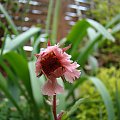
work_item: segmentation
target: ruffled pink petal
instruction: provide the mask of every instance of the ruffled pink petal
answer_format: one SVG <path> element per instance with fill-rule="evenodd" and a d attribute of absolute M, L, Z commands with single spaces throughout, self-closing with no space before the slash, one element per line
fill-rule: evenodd
<path fill-rule="evenodd" d="M 69 60 L 64 59 L 66 60 L 61 60 L 61 63 L 63 67 L 72 72 L 72 71 L 80 66 L 81 65 L 77 64 L 77 62 L 71 63 L 74 62 L 69 59 Z"/>
<path fill-rule="evenodd" d="M 45 48 L 45 52 L 48 53 L 49 53 L 56 50 L 57 48 L 58 50 L 58 45 L 54 45 L 56 46 L 48 46 L 46 50 Z M 59 47 L 59 49 L 60 49 L 60 48 Z"/>
<path fill-rule="evenodd" d="M 62 61 L 67 60 L 69 60 L 71 57 L 71 55 L 66 54 L 68 53 L 63 52 L 63 50 L 59 48 L 57 48 L 57 49 L 53 51 L 55 55 L 56 55 L 58 59 Z"/>
<path fill-rule="evenodd" d="M 63 57 L 62 53 L 63 53 L 62 49 L 61 49 L 57 47 L 55 47 L 57 48 L 53 51 L 56 56 L 58 59 L 62 59 Z"/>
<path fill-rule="evenodd" d="M 73 83 L 73 82 L 75 79 L 80 77 L 81 72 L 79 70 L 75 69 L 72 71 L 66 70 L 66 73 L 65 71 L 64 76 L 66 80 L 67 81 L 71 83 Z"/>
<path fill-rule="evenodd" d="M 72 71 L 80 66 L 80 65 L 76 63 L 78 62 L 73 62 L 75 63 L 71 63 L 67 66 L 66 67 L 68 70 L 72 72 Z"/>
<path fill-rule="evenodd" d="M 44 85 L 42 89 L 42 93 L 45 95 L 51 96 L 55 94 L 63 93 L 64 91 L 63 87 L 58 84 L 56 80 L 56 79 L 52 80 L 47 80 L 47 81 Z"/>
<path fill-rule="evenodd" d="M 63 56 L 64 59 L 68 59 L 68 61 L 71 57 L 71 55 L 68 55 L 68 54 L 64 52 L 63 55 Z"/>

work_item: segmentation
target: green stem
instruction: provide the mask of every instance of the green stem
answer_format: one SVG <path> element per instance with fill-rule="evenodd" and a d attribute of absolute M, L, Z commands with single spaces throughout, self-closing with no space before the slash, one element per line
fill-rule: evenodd
<path fill-rule="evenodd" d="M 51 36 L 52 44 L 55 44 L 56 43 L 57 35 L 57 30 L 58 24 L 59 14 L 60 8 L 61 0 L 56 0 L 56 3 L 54 13 L 53 23 L 52 26 L 53 24 L 52 28 L 52 32 Z"/>
<path fill-rule="evenodd" d="M 49 34 L 50 24 L 52 12 L 53 4 L 53 0 L 50 0 L 49 4 L 47 17 L 46 24 L 46 31 L 45 29 L 46 34 Z"/>

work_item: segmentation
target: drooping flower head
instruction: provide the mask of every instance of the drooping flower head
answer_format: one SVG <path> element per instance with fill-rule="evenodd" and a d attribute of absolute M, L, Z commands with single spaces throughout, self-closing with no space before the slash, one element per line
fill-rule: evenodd
<path fill-rule="evenodd" d="M 46 76 L 47 80 L 42 89 L 42 94 L 50 96 L 55 94 L 62 93 L 63 91 L 63 87 L 58 84 L 56 78 L 63 77 L 69 82 L 72 83 L 75 79 L 80 77 L 81 72 L 78 70 L 76 69 L 80 66 L 76 63 L 78 62 L 72 62 L 74 61 L 70 60 L 71 56 L 66 53 L 65 51 L 71 47 L 69 46 L 65 48 L 60 48 L 58 44 L 53 46 L 49 46 L 44 50 L 39 53 L 40 54 L 35 54 L 36 58 L 37 56 L 36 67 L 36 76 L 40 77 L 43 73 Z"/>

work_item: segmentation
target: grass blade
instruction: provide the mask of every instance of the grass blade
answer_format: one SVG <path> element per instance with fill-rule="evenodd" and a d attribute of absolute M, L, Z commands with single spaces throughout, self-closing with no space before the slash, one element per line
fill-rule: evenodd
<path fill-rule="evenodd" d="M 19 106 L 14 99 L 10 93 L 8 89 L 8 88 L 5 78 L 3 77 L 1 73 L 0 74 L 0 88 L 4 93 L 6 96 L 13 104 L 17 109 L 21 115 L 23 115 L 22 111 Z"/>
<path fill-rule="evenodd" d="M 75 112 L 80 105 L 81 104 L 86 101 L 86 98 L 82 98 L 77 101 L 75 103 L 70 109 L 68 112 L 64 112 L 64 114 L 62 116 L 62 120 L 69 120 L 70 116 Z"/>
<path fill-rule="evenodd" d="M 32 90 L 34 99 L 39 109 L 40 106 L 43 106 L 43 95 L 42 95 L 40 90 L 40 86 L 41 82 L 40 84 L 41 81 L 39 81 L 35 74 L 35 62 L 33 61 L 31 63 L 30 61 L 28 65 L 30 66 L 29 67 L 30 77 Z"/>
<path fill-rule="evenodd" d="M 73 83 L 73 85 L 69 91 L 69 92 L 66 98 L 67 99 L 72 95 L 73 91 L 75 91 L 76 88 L 78 88 L 78 86 L 82 84 L 86 79 L 87 81 L 87 78 L 85 77 L 81 77 L 77 80 L 76 81 L 74 85 Z"/>
<path fill-rule="evenodd" d="M 17 29 L 14 23 L 10 17 L 7 12 L 4 8 L 0 2 L 0 10 L 5 16 L 7 21 L 11 27 L 11 28 L 13 31 L 16 36 L 18 33 Z"/>
<path fill-rule="evenodd" d="M 59 94 L 58 93 L 57 98 L 59 101 L 59 105 L 57 107 L 57 113 L 59 113 L 63 110 L 65 110 L 66 106 L 65 98 L 65 94 Z M 57 78 L 57 80 L 58 84 L 60 84 L 64 89 L 64 84 L 62 79 L 61 78 Z"/>
<path fill-rule="evenodd" d="M 94 40 L 89 41 L 89 43 L 84 47 L 82 51 L 78 57 L 78 62 L 81 66 L 82 68 L 85 64 L 85 62 L 86 62 L 88 57 L 91 53 L 93 49 L 95 44 L 100 40 L 101 40 L 102 35 L 101 37 L 99 33 Z"/>
<path fill-rule="evenodd" d="M 82 98 L 77 101 L 75 103 L 70 110 L 71 111 L 68 111 L 67 115 L 69 116 L 75 112 L 81 103 L 82 104 L 86 99 L 87 98 Z"/>
<path fill-rule="evenodd" d="M 56 0 L 55 8 L 54 13 L 53 21 L 52 26 L 52 31 L 51 38 L 52 44 L 54 44 L 58 41 L 56 41 L 57 37 L 57 31 L 58 25 L 59 15 L 61 3 L 61 0 Z"/>
<path fill-rule="evenodd" d="M 98 67 L 99 65 L 97 60 L 94 56 L 90 55 L 88 59 L 89 64 L 93 73 L 98 70 Z"/>
<path fill-rule="evenodd" d="M 30 37 L 39 32 L 40 32 L 40 28 L 36 28 L 35 27 L 31 28 L 27 31 L 19 35 L 11 41 L 7 42 L 9 41 L 6 41 L 5 49 L 4 47 L 5 53 L 7 50 L 7 52 L 11 50 L 14 50 L 22 46 L 25 42 L 29 40 Z"/>
<path fill-rule="evenodd" d="M 7 74 L 8 77 L 11 81 L 12 79 L 12 82 L 16 84 L 19 88 L 20 89 L 22 94 L 24 95 L 26 99 L 30 99 L 29 98 L 26 94 L 25 90 L 23 89 L 19 83 L 17 78 L 16 77 L 10 69 L 5 63 L 1 57 L 0 60 L 0 64 L 1 66 Z"/>
<path fill-rule="evenodd" d="M 90 81 L 91 80 L 98 90 L 103 100 L 107 110 L 108 116 L 108 120 L 114 120 L 115 118 L 114 109 L 112 101 L 109 93 L 107 89 L 104 85 L 98 78 L 94 77 L 89 77 Z"/>
<path fill-rule="evenodd" d="M 118 86 L 118 81 L 117 79 L 115 84 L 116 88 L 115 94 L 116 100 L 116 105 L 118 113 L 118 120 L 120 117 L 120 88 Z"/>
<path fill-rule="evenodd" d="M 46 24 L 46 34 L 49 34 L 50 24 L 51 19 L 52 15 L 53 4 L 54 0 L 49 0 L 49 4 L 47 17 Z"/>
<path fill-rule="evenodd" d="M 75 53 L 78 46 L 83 39 L 84 37 L 87 33 L 87 28 L 90 27 L 89 23 L 85 20 L 80 20 L 82 21 L 78 21 L 72 28 L 70 32 L 67 37 L 67 40 L 71 42 L 69 43 L 72 43 L 71 55 L 75 55 L 73 54 Z"/>
<path fill-rule="evenodd" d="M 3 56 L 4 61 L 5 60 L 6 60 L 14 71 L 17 76 L 22 80 L 22 82 L 24 85 L 26 89 L 29 94 L 29 95 L 32 99 L 32 93 L 30 81 L 29 73 L 27 61 L 20 55 L 14 52 L 10 52 L 6 54 Z"/>
<path fill-rule="evenodd" d="M 114 43 L 115 40 L 113 36 L 99 23 L 91 19 L 87 19 L 87 20 L 93 27 L 97 29 L 99 33 L 100 33 L 106 38 L 109 40 L 113 41 Z"/>
<path fill-rule="evenodd" d="M 108 28 L 115 24 L 115 23 L 120 21 L 120 14 L 117 15 L 109 22 L 108 23 L 106 26 L 106 28 Z"/>
<path fill-rule="evenodd" d="M 88 33 L 89 40 L 92 40 L 96 37 L 97 33 L 95 30 L 96 29 L 94 29 L 90 27 L 90 28 L 87 29 L 87 33 Z"/>
<path fill-rule="evenodd" d="M 10 52 L 8 53 L 3 56 L 4 60 L 6 60 L 9 64 L 17 76 L 18 76 L 25 87 L 26 88 L 26 92 L 28 93 L 30 100 L 31 101 L 28 101 L 31 106 L 32 104 L 32 109 L 35 119 L 39 119 L 39 110 L 37 106 L 36 105 L 36 101 L 35 103 L 34 99 L 31 86 L 30 77 L 28 66 L 28 64 L 26 60 L 20 55 L 14 52 Z"/>
<path fill-rule="evenodd" d="M 112 28 L 112 32 L 111 33 L 113 34 L 120 31 L 120 23 L 119 23 Z"/>

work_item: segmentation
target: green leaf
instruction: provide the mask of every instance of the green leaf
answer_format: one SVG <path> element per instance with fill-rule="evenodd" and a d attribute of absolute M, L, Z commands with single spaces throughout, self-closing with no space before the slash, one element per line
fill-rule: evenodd
<path fill-rule="evenodd" d="M 42 47 L 45 48 L 46 48 L 47 44 L 48 43 L 46 43 L 48 39 L 48 35 L 46 34 L 39 34 L 41 35 L 37 36 L 37 38 L 36 38 L 34 43 L 33 44 L 33 50 L 31 54 L 31 58 L 32 60 L 36 58 L 34 54 L 41 52 L 40 51 L 40 47 L 42 43 Z"/>
<path fill-rule="evenodd" d="M 86 98 L 82 98 L 78 100 L 77 100 L 73 106 L 72 106 L 68 112 L 64 112 L 62 116 L 62 120 L 69 120 L 70 116 L 75 112 L 80 105 L 81 104 L 86 101 Z"/>
<path fill-rule="evenodd" d="M 88 59 L 88 61 L 92 71 L 94 72 L 99 69 L 98 68 L 99 65 L 97 60 L 94 56 L 90 55 Z"/>
<path fill-rule="evenodd" d="M 97 43 L 101 40 L 102 40 L 102 34 L 106 39 L 107 37 L 109 41 L 110 40 L 114 41 L 114 39 L 110 33 L 101 25 L 97 22 L 93 20 L 89 19 L 87 21 L 94 27 L 98 30 L 99 33 L 95 35 L 97 36 L 94 38 L 92 39 L 94 40 L 89 41 L 85 47 L 84 45 L 84 47 L 81 51 L 80 55 L 78 57 L 78 62 L 81 66 L 82 68 L 84 66 L 86 61 L 87 61 L 88 56 L 91 54 L 94 49 L 93 49 Z"/>
<path fill-rule="evenodd" d="M 32 109 L 35 119 L 39 119 L 39 112 L 38 107 L 37 107 L 33 97 L 31 85 L 30 78 L 30 76 L 27 62 L 22 56 L 14 52 L 10 52 L 6 54 L 2 57 L 9 63 L 10 66 L 18 77 L 20 78 L 21 82 L 22 82 L 26 89 L 26 93 L 30 96 L 27 97 L 30 98 L 28 102 L 29 102 L 30 105 L 32 105 Z"/>
<path fill-rule="evenodd" d="M 0 5 L 0 10 L 4 15 L 5 16 L 8 23 L 12 30 L 15 35 L 18 35 L 19 33 L 17 30 L 17 28 L 14 23 L 10 17 L 7 12 L 1 4 Z M 19 48 L 19 52 L 25 57 L 26 57 L 26 55 L 24 51 L 23 52 L 23 48 Z M 9 46 L 9 42 L 8 41 L 5 45 L 8 43 Z M 5 29 L 7 30 L 6 27 Z M 7 41 L 7 40 L 6 39 L 6 41 Z M 10 43 L 10 45 L 11 45 L 11 44 Z"/>
<path fill-rule="evenodd" d="M 85 62 L 86 62 L 88 57 L 91 53 L 93 49 L 95 44 L 99 41 L 100 41 L 102 36 L 101 37 L 99 33 L 94 40 L 89 41 L 87 45 L 82 49 L 80 55 L 78 57 L 78 62 L 81 66 L 82 68 L 85 64 Z"/>
<path fill-rule="evenodd" d="M 120 23 L 119 23 L 113 27 L 111 33 L 113 34 L 120 31 Z"/>
<path fill-rule="evenodd" d="M 113 41 L 114 43 L 115 40 L 113 36 L 104 28 L 106 27 L 104 27 L 99 23 L 91 19 L 87 19 L 87 20 L 91 25 L 92 26 L 95 28 L 97 29 L 95 30 L 99 30 L 97 31 L 103 35 L 103 36 L 109 40 Z"/>
<path fill-rule="evenodd" d="M 7 74 L 9 78 L 14 80 L 15 78 L 15 77 L 12 72 L 11 70 L 10 72 L 10 69 L 5 63 L 2 58 L 1 56 L 0 60 L 0 64 L 1 66 Z"/>
<path fill-rule="evenodd" d="M 21 115 L 23 115 L 22 111 L 19 106 L 14 99 L 10 93 L 8 88 L 6 80 L 2 75 L 0 72 L 0 88 L 4 93 L 6 96 L 13 104 L 17 109 Z"/>
<path fill-rule="evenodd" d="M 3 39 L 1 49 L 1 56 L 3 54 L 4 48 L 6 41 L 7 34 L 8 34 L 6 29 L 5 28 L 5 33 Z"/>
<path fill-rule="evenodd" d="M 104 85 L 98 78 L 94 77 L 89 77 L 90 81 L 91 80 L 98 90 L 104 102 L 105 106 L 107 110 L 108 116 L 108 120 L 114 120 L 115 118 L 115 116 L 113 104 L 109 93 L 107 89 Z"/>
<path fill-rule="evenodd" d="M 61 1 L 60 0 L 56 0 L 55 7 L 53 20 L 52 27 L 51 40 L 52 44 L 56 44 L 57 40 L 56 42 L 57 38 L 57 31 L 59 18 L 60 11 Z M 52 1 L 51 0 L 52 3 L 51 4 L 54 2 Z M 49 12 L 50 12 L 50 11 L 49 10 Z"/>
<path fill-rule="evenodd" d="M 78 89 L 78 86 L 82 84 L 85 80 L 86 80 L 88 79 L 84 76 L 85 77 L 81 77 L 77 80 L 76 80 L 75 84 L 73 84 L 71 88 L 70 88 L 67 96 L 66 99 L 68 99 L 72 94 L 75 90 L 77 87 Z"/>
<path fill-rule="evenodd" d="M 12 81 L 12 82 L 16 84 L 16 86 L 18 86 L 21 91 L 21 93 L 26 97 L 24 98 L 28 99 L 28 96 L 27 96 L 25 91 L 21 86 L 19 83 L 19 82 L 15 75 L 11 70 L 10 67 L 7 66 L 7 63 L 6 65 L 2 58 L 1 56 L 0 60 L 0 64 L 1 66 L 7 74 L 8 79 Z"/>
<path fill-rule="evenodd" d="M 80 104 L 81 104 L 86 101 L 86 98 L 82 98 L 77 101 L 75 103 L 70 109 L 67 114 L 69 117 L 71 115 L 76 111 Z"/>
<path fill-rule="evenodd" d="M 87 29 L 87 31 L 89 39 L 90 40 L 94 40 L 95 36 L 96 38 L 97 32 L 95 31 L 96 30 L 90 27 Z"/>
<path fill-rule="evenodd" d="M 60 40 L 59 43 L 60 46 L 64 45 L 67 40 L 68 39 L 64 38 Z"/>
<path fill-rule="evenodd" d="M 0 10 L 4 15 L 5 16 L 7 21 L 11 27 L 15 35 L 16 34 L 17 36 L 18 32 L 17 29 L 14 23 L 10 17 L 7 12 L 4 8 L 0 2 Z"/>
<path fill-rule="evenodd" d="M 106 26 L 106 28 L 108 28 L 115 24 L 115 23 L 120 21 L 120 14 L 117 15 L 109 22 L 108 23 Z"/>
<path fill-rule="evenodd" d="M 119 81 L 118 83 L 119 80 L 116 80 L 115 86 L 116 86 L 115 96 L 116 100 L 116 106 L 118 113 L 118 120 L 120 117 L 120 88 L 118 86 Z"/>
<path fill-rule="evenodd" d="M 49 0 L 48 13 L 47 13 L 46 26 L 46 31 L 45 29 L 46 34 L 49 34 L 50 26 L 50 24 L 52 16 L 52 12 L 54 0 Z"/>
<path fill-rule="evenodd" d="M 43 102 L 43 96 L 40 90 L 41 90 L 40 87 L 41 82 L 44 82 L 44 79 L 43 79 L 39 81 L 40 80 L 36 77 L 35 70 L 35 63 L 36 62 L 33 61 L 29 62 L 29 67 L 30 77 L 32 90 L 33 96 L 36 103 L 38 107 L 39 109 L 39 107 L 44 105 Z"/>
<path fill-rule="evenodd" d="M 57 113 L 60 113 L 62 111 L 60 110 L 65 110 L 66 106 L 65 95 L 63 92 L 62 94 L 58 94 L 57 97 L 57 98 L 59 102 L 58 101 L 59 105 L 57 107 Z M 60 84 L 64 89 L 64 84 L 62 79 L 61 78 L 57 78 L 57 80 L 58 84 Z"/>
<path fill-rule="evenodd" d="M 6 80 L 0 72 L 0 79 L 1 77 L 0 82 L 1 82 L 0 87 L 3 89 L 7 88 L 7 81 Z"/>
<path fill-rule="evenodd" d="M 19 35 L 11 41 L 7 42 L 9 41 L 6 41 L 5 49 L 4 47 L 5 53 L 7 50 L 7 52 L 11 50 L 14 50 L 22 46 L 25 42 L 29 40 L 30 37 L 39 32 L 40 32 L 40 28 L 36 28 L 35 27 L 31 28 L 27 31 Z"/>
<path fill-rule="evenodd" d="M 84 102 L 86 102 L 86 98 L 82 98 L 78 100 L 77 100 L 73 106 L 72 106 L 68 112 L 64 112 L 62 116 L 62 120 L 69 120 L 69 118 L 77 109 L 80 105 L 81 104 Z"/>
<path fill-rule="evenodd" d="M 90 27 L 90 28 L 87 29 L 88 35 L 90 41 L 94 40 L 99 33 L 94 30 L 96 29 L 94 29 Z M 98 44 L 95 44 L 94 46 L 94 50 L 97 51 L 98 49 Z"/>
<path fill-rule="evenodd" d="M 87 33 L 87 28 L 91 25 L 85 20 L 81 20 L 77 22 L 76 23 L 72 28 L 70 32 L 67 37 L 67 40 L 71 42 L 72 43 L 72 47 L 71 54 L 74 55 L 74 53 L 75 53 L 78 46 L 83 39 L 84 37 Z"/>
<path fill-rule="evenodd" d="M 39 46 L 39 50 L 38 52 L 38 47 L 41 41 L 40 40 L 41 36 L 39 36 L 36 40 L 33 47 L 32 56 L 34 56 L 34 54 L 40 52 L 40 48 Z"/>
<path fill-rule="evenodd" d="M 9 64 L 14 71 L 16 75 L 17 73 L 17 75 L 22 81 L 22 82 L 26 88 L 28 93 L 29 93 L 29 95 L 32 99 L 32 93 L 30 81 L 29 73 L 27 61 L 20 55 L 14 52 L 10 52 L 6 54 L 2 57 L 9 63 Z"/>

